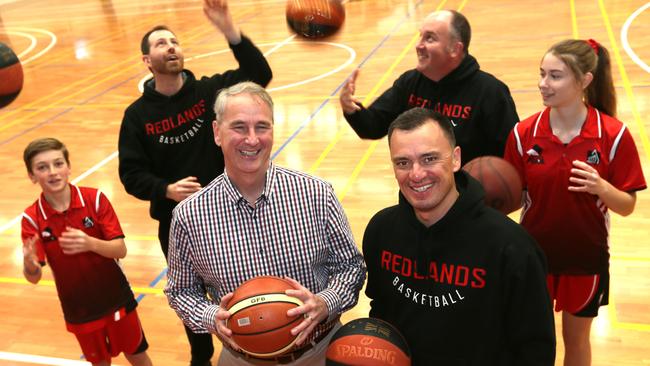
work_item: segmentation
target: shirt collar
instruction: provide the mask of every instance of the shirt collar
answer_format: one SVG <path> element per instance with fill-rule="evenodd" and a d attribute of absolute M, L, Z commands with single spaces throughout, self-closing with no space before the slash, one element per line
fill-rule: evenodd
<path fill-rule="evenodd" d="M 588 111 L 585 122 L 582 127 L 580 134 L 580 137 L 584 139 L 590 138 L 591 139 L 602 138 L 602 126 L 601 113 L 596 109 L 588 105 Z M 548 107 L 539 114 L 535 123 L 533 134 L 534 137 L 549 138 L 553 135 L 549 117 L 551 108 Z"/>
<path fill-rule="evenodd" d="M 70 204 L 68 209 L 78 208 L 85 207 L 85 202 L 81 193 L 80 189 L 75 185 L 69 184 L 70 188 Z M 41 193 L 38 202 L 39 211 L 44 219 L 47 220 L 48 218 L 60 213 L 51 207 L 45 198 L 44 193 Z"/>
<path fill-rule="evenodd" d="M 271 161 L 267 170 L 266 175 L 264 187 L 261 196 L 257 199 L 256 204 L 262 201 L 268 200 L 273 190 L 275 184 L 277 173 L 277 169 L 274 163 Z M 239 204 L 241 202 L 245 202 L 244 197 L 234 185 L 228 176 L 226 168 L 224 170 L 224 183 L 225 191 L 230 200 L 235 204 Z"/>

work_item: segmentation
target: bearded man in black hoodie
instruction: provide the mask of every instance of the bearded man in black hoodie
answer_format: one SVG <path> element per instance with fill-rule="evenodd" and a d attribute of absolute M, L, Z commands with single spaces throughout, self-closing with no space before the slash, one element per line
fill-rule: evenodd
<path fill-rule="evenodd" d="M 354 96 L 359 69 L 355 70 L 342 89 L 340 95 L 340 103 L 346 119 L 359 137 L 367 139 L 379 139 L 386 136 L 389 124 L 401 113 L 413 107 L 432 109 L 448 117 L 453 125 L 458 144 L 463 150 L 462 165 L 476 157 L 488 155 L 503 156 L 508 133 L 519 120 L 514 102 L 506 85 L 490 74 L 480 70 L 477 60 L 468 53 L 472 30 L 468 21 L 461 13 L 451 10 L 443 10 L 429 14 L 424 20 L 420 29 L 420 39 L 416 45 L 417 67 L 404 73 L 394 82 L 392 87 L 387 90 L 367 108 Z"/>
<path fill-rule="evenodd" d="M 452 125 L 446 117 L 428 109 L 414 108 L 400 115 L 389 127 L 388 136 L 391 159 L 400 190 L 398 205 L 381 210 L 370 221 L 363 237 L 363 253 L 368 269 L 367 295 L 371 300 L 370 316 L 382 319 L 396 326 L 405 337 L 411 349 L 413 365 L 479 366 L 552 366 L 555 358 L 555 338 L 553 313 L 546 287 L 546 262 L 542 251 L 522 227 L 499 212 L 484 205 L 484 193 L 479 183 L 460 169 L 461 149 L 455 143 Z"/>
<path fill-rule="evenodd" d="M 245 81 L 252 81 L 264 86 L 268 85 L 272 77 L 270 66 L 261 52 L 239 29 L 234 23 L 226 0 L 204 0 L 203 11 L 208 19 L 226 38 L 239 65 L 239 69 L 230 70 L 197 80 L 191 71 L 184 69 L 184 55 L 177 36 L 166 26 L 157 26 L 145 34 L 141 43 L 142 59 L 154 77 L 145 82 L 143 95 L 126 109 L 121 126 L 118 145 L 120 178 L 127 192 L 140 199 L 150 201 L 150 216 L 159 221 L 158 236 L 163 252 L 167 258 L 172 211 L 176 204 L 200 189 L 224 171 L 223 153 L 215 143 L 211 125 L 215 118 L 212 107 L 219 89 Z M 211 334 L 195 334 L 185 326 L 191 349 L 191 366 L 209 365 L 214 351 Z"/>

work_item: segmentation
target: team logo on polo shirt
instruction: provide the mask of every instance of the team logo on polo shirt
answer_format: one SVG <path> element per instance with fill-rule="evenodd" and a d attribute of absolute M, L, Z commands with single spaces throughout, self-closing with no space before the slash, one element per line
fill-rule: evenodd
<path fill-rule="evenodd" d="M 587 156 L 586 161 L 588 164 L 594 165 L 598 165 L 600 162 L 600 152 L 595 149 L 592 150 L 587 152 Z"/>
<path fill-rule="evenodd" d="M 41 237 L 44 242 L 47 242 L 54 241 L 57 239 L 53 233 L 51 228 L 47 227 L 41 232 Z"/>
<path fill-rule="evenodd" d="M 89 217 L 84 217 L 82 221 L 83 224 L 85 228 L 90 228 L 94 226 L 94 221 Z"/>
<path fill-rule="evenodd" d="M 535 144 L 532 148 L 527 151 L 526 153 L 528 156 L 528 163 L 535 164 L 543 164 L 544 160 L 542 154 L 542 149 L 539 145 Z"/>

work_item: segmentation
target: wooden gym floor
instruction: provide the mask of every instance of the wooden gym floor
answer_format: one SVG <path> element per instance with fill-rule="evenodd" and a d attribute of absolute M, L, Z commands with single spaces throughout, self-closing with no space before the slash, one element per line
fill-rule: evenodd
<path fill-rule="evenodd" d="M 155 24 L 167 24 L 175 30 L 185 48 L 186 66 L 198 75 L 219 72 L 236 66 L 223 37 L 203 17 L 200 0 L 84 0 L 0 0 L 0 41 L 7 43 L 20 55 L 25 71 L 25 87 L 16 101 L 0 111 L 0 266 L 0 365 L 73 365 L 81 359 L 76 339 L 65 330 L 50 271 L 46 269 L 43 281 L 35 286 L 23 281 L 18 216 L 39 195 L 39 189 L 28 181 L 21 157 L 26 144 L 37 137 L 54 136 L 65 142 L 70 148 L 74 182 L 101 188 L 113 202 L 126 233 L 129 255 L 121 262 L 140 301 L 139 310 L 150 345 L 150 355 L 157 365 L 186 365 L 189 358 L 187 342 L 180 323 L 161 291 L 165 283 L 165 263 L 156 238 L 156 223 L 148 217 L 148 204 L 126 194 L 118 179 L 116 154 L 118 132 L 124 108 L 139 95 L 138 83 L 148 74 L 140 61 L 139 44 L 142 34 Z M 593 38 L 606 45 L 613 56 L 613 70 L 619 98 L 619 116 L 633 132 L 647 176 L 650 171 L 650 87 L 650 3 L 628 0 L 552 0 L 537 2 L 506 0 L 419 0 L 359 0 L 346 3 L 347 20 L 340 34 L 324 42 L 306 42 L 292 37 L 284 22 L 284 0 L 230 0 L 232 12 L 238 24 L 267 55 L 275 74 L 270 89 L 276 103 L 275 145 L 274 158 L 278 164 L 313 173 L 331 182 L 343 203 L 359 244 L 368 218 L 379 209 L 395 203 L 397 190 L 388 158 L 386 141 L 360 141 L 342 117 L 336 95 L 344 80 L 355 67 L 362 67 L 356 91 L 363 100 L 371 101 L 401 73 L 415 65 L 414 42 L 420 20 L 436 8 L 460 9 L 469 19 L 474 30 L 470 50 L 484 69 L 509 84 L 521 119 L 541 109 L 537 83 L 539 61 L 550 43 L 567 37 Z M 593 365 L 650 365 L 650 192 L 640 192 L 636 212 L 628 218 L 612 215 L 611 248 L 611 305 L 602 309 L 593 327 Z M 344 320 L 367 316 L 368 300 L 362 295 L 358 306 L 344 316 Z M 561 364 L 563 349 L 559 341 L 557 365 Z M 120 356 L 114 363 L 126 366 L 126 360 Z"/>

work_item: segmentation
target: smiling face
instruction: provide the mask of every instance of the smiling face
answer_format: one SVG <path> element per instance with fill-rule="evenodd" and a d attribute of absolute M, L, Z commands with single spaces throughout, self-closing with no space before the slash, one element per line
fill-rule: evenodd
<path fill-rule="evenodd" d="M 417 217 L 424 225 L 431 225 L 440 219 L 449 209 L 453 204 L 458 196 L 458 192 L 455 186 L 454 173 L 460 169 L 460 147 L 453 148 L 438 124 L 430 120 L 413 130 L 394 130 L 390 140 L 390 150 L 395 176 L 401 192 L 414 209 Z"/>
<path fill-rule="evenodd" d="M 577 80 L 575 75 L 566 63 L 552 53 L 547 53 L 543 58 L 540 67 L 540 79 L 538 85 L 545 106 L 555 108 L 560 108 L 573 105 L 577 103 L 582 103 L 584 93 L 583 91 L 588 85 L 592 78 L 591 73 L 586 73 L 581 81 Z"/>
<path fill-rule="evenodd" d="M 68 185 L 69 176 L 71 171 L 62 151 L 58 150 L 48 150 L 37 154 L 31 159 L 31 170 L 29 173 L 29 177 L 33 183 L 38 183 L 41 187 L 44 194 L 49 195 L 59 193 L 66 189 Z"/>
<path fill-rule="evenodd" d="M 168 74 L 172 75 L 180 73 L 183 69 L 184 65 L 184 57 L 183 52 L 175 35 L 171 32 L 167 30 L 159 30 L 150 34 L 148 39 L 150 47 L 149 54 L 142 56 L 145 63 L 153 74 Z"/>
<path fill-rule="evenodd" d="M 416 52 L 418 60 L 416 69 L 432 80 L 437 81 L 453 70 L 459 63 L 462 58 L 462 44 L 451 36 L 450 30 L 452 17 L 451 13 L 446 11 L 442 11 L 431 14 L 424 20 L 420 29 L 420 39 L 416 45 Z"/>
<path fill-rule="evenodd" d="M 235 179 L 245 176 L 263 178 L 270 163 L 270 156 L 273 143 L 273 113 L 271 107 L 258 97 L 250 94 L 240 94 L 229 97 L 221 120 L 213 123 L 215 142 L 222 148 L 228 176 Z"/>

